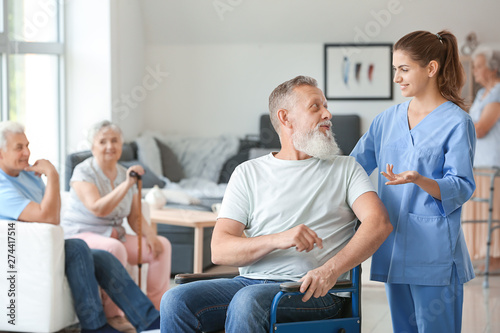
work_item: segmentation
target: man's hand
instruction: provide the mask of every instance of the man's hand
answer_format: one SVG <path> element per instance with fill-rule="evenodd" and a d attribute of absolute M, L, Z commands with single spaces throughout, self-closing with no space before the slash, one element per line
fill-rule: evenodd
<path fill-rule="evenodd" d="M 287 249 L 293 247 L 295 247 L 297 251 L 301 252 L 304 251 L 309 252 L 314 248 L 315 244 L 321 249 L 323 248 L 322 241 L 314 231 L 305 225 L 302 224 L 286 231 L 276 234 L 276 244 L 277 248 L 282 249 Z"/>
<path fill-rule="evenodd" d="M 336 273 L 332 270 L 325 268 L 325 266 L 322 266 L 310 271 L 303 277 L 298 281 L 303 283 L 300 288 L 300 292 L 305 293 L 302 299 L 303 302 L 307 302 L 311 297 L 319 298 L 325 296 L 328 292 L 335 284 L 340 274 Z"/>
<path fill-rule="evenodd" d="M 60 221 L 60 210 L 61 208 L 60 195 L 59 176 L 56 169 L 48 160 L 42 159 L 36 161 L 33 165 L 25 168 L 25 171 L 32 171 L 38 176 L 44 175 L 47 176 L 47 184 L 45 189 L 45 193 L 40 203 L 32 201 L 28 204 L 18 217 L 18 220 L 30 222 L 43 222 L 58 225 Z"/>
<path fill-rule="evenodd" d="M 57 171 L 50 161 L 43 159 L 41 159 L 36 161 L 33 165 L 25 168 L 25 171 L 33 171 L 38 176 L 44 175 L 46 176 L 57 175 Z"/>

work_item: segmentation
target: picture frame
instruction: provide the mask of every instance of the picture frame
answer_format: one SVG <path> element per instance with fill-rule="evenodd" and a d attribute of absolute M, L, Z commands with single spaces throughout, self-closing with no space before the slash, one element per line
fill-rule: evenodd
<path fill-rule="evenodd" d="M 329 100 L 393 100 L 392 65 L 392 50 L 393 44 L 389 43 L 381 43 L 377 44 L 324 44 L 324 89 L 325 97 Z"/>

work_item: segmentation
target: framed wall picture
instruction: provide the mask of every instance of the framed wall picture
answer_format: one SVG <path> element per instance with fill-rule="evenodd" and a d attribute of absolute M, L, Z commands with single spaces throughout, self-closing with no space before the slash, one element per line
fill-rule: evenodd
<path fill-rule="evenodd" d="M 328 100 L 393 100 L 392 67 L 392 44 L 324 44 L 324 71 L 325 95 Z"/>

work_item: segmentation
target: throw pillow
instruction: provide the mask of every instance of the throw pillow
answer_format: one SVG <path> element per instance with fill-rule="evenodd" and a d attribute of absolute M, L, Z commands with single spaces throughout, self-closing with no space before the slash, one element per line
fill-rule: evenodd
<path fill-rule="evenodd" d="M 160 151 L 161 160 L 163 175 L 164 176 L 173 182 L 178 182 L 184 178 L 185 178 L 183 168 L 179 161 L 177 157 L 170 147 L 161 141 L 155 138 L 157 144 Z"/>
<path fill-rule="evenodd" d="M 142 187 L 145 188 L 151 188 L 155 186 L 153 185 L 157 185 L 161 188 L 165 187 L 165 182 L 158 177 L 154 172 L 138 160 L 132 160 L 130 161 L 119 161 L 119 163 L 123 166 L 128 169 L 130 167 L 134 165 L 141 165 L 144 169 L 145 173 L 142 177 Z"/>

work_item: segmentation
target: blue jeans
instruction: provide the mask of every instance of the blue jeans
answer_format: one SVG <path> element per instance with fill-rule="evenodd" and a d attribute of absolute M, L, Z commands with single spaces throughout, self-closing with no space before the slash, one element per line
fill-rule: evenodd
<path fill-rule="evenodd" d="M 71 290 L 78 318 L 83 329 L 98 329 L 107 323 L 98 289 L 99 285 L 123 311 L 133 326 L 139 331 L 144 330 L 159 317 L 159 313 L 151 302 L 130 277 L 128 273 L 119 261 L 111 253 L 100 250 L 91 250 L 84 241 L 77 239 L 66 239 L 65 244 L 65 271 Z"/>
<path fill-rule="evenodd" d="M 236 332 L 264 333 L 269 331 L 270 306 L 275 295 L 279 290 L 279 284 L 285 281 L 255 280 L 239 276 L 232 279 L 222 279 L 194 282 L 178 286 L 165 293 L 161 302 L 161 332 L 209 332 L 224 329 L 229 333 Z M 312 298 L 306 303 L 302 302 L 301 295 L 286 297 L 281 301 L 277 317 L 278 322 L 283 322 L 307 320 L 316 320 L 339 317 L 343 306 L 349 300 L 329 294 L 321 298 Z"/>

